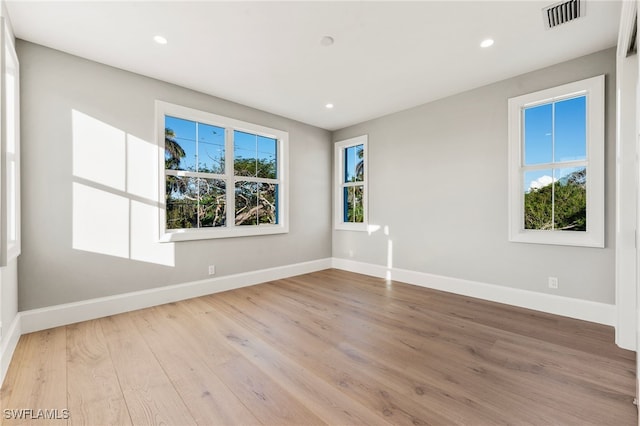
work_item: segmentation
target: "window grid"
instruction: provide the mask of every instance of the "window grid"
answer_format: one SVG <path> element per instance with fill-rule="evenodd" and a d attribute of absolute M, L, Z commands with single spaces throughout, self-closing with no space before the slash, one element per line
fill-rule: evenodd
<path fill-rule="evenodd" d="M 604 160 L 605 134 L 604 118 L 605 102 L 605 76 L 601 75 L 555 87 L 513 97 L 508 100 L 508 143 L 509 172 L 508 187 L 509 225 L 509 241 L 528 243 L 593 247 L 605 247 L 605 196 L 605 164 Z M 527 134 L 533 134 L 534 149 L 525 145 L 525 121 L 524 110 L 555 103 L 553 114 L 554 136 L 550 155 L 540 153 L 549 149 L 544 140 L 545 133 L 550 131 L 546 120 L 539 129 Z M 550 202 L 555 210 L 550 214 Z M 551 202 L 551 189 L 555 198 Z M 575 99 L 583 100 L 574 104 Z M 532 158 L 524 158 L 531 153 Z M 556 227 L 552 231 L 551 222 Z M 532 121 L 533 126 L 539 125 Z"/>
<path fill-rule="evenodd" d="M 188 166 L 194 170 L 182 170 L 179 166 L 172 168 L 165 164 L 165 149 L 161 150 L 162 176 L 193 179 L 189 182 L 179 182 L 180 185 L 192 185 L 192 203 L 196 209 L 196 217 L 191 219 L 194 227 L 188 227 L 189 218 L 182 218 L 177 227 L 169 223 L 169 194 L 172 189 L 167 183 L 163 183 L 160 196 L 167 199 L 166 208 L 161 210 L 161 241 L 172 241 L 283 233 L 288 232 L 287 217 L 288 190 L 285 179 L 287 175 L 286 146 L 288 142 L 287 133 L 179 106 L 157 101 L 157 112 L 158 130 L 164 130 L 165 120 L 169 117 L 180 122 L 192 122 L 196 126 L 188 140 L 195 134 L 195 141 L 191 151 L 195 156 L 195 164 Z M 234 148 L 234 135 L 237 131 L 255 138 L 254 151 L 244 158 L 243 166 L 250 171 L 238 172 Z M 224 129 L 224 135 L 201 141 L 201 137 L 208 138 L 199 132 L 202 125 Z M 216 152 L 214 145 L 219 145 L 217 152 L 224 151 L 220 158 L 224 163 L 223 173 L 213 173 L 208 170 L 218 170 L 221 166 L 212 154 Z M 259 154 L 257 144 L 264 139 L 268 141 L 267 148 L 272 152 Z M 267 172 L 270 177 L 263 177 L 258 167 L 261 162 L 268 162 Z M 215 197 L 215 202 L 203 202 L 203 195 Z M 214 214 L 215 219 L 212 224 L 210 216 L 204 224 L 204 214 Z M 212 145 L 206 155 L 202 143 Z M 224 220 L 219 220 L 218 211 L 224 211 Z M 210 156 L 208 160 L 199 158 L 201 154 Z M 245 221 L 236 221 L 241 214 Z M 207 162 L 212 162 L 212 167 L 207 166 Z M 249 164 L 256 157 L 253 166 Z"/>
<path fill-rule="evenodd" d="M 335 190 L 335 210 L 334 221 L 336 229 L 363 231 L 367 231 L 368 215 L 367 184 L 368 180 L 367 151 L 367 136 L 365 135 L 336 143 L 335 154 L 336 183 Z"/>
<path fill-rule="evenodd" d="M 551 105 L 551 160 L 550 162 L 527 165 L 526 160 L 526 151 L 525 147 L 527 142 L 525 137 L 526 129 L 525 111 L 533 106 L 526 106 L 521 109 L 522 133 L 522 141 L 523 149 L 521 149 L 521 161 L 520 166 L 521 170 L 520 175 L 523 182 L 527 181 L 525 180 L 526 172 L 543 170 L 547 169 L 551 170 L 552 176 L 551 206 L 552 230 L 555 230 L 555 220 L 552 219 L 556 217 L 556 194 L 555 187 L 561 176 L 556 176 L 560 169 L 568 169 L 572 168 L 583 167 L 587 170 L 587 163 L 588 153 L 584 160 L 570 161 L 556 161 L 556 106 L 558 102 L 583 97 L 588 99 L 586 92 L 574 94 L 568 97 L 559 97 L 550 102 L 533 105 L 538 106 L 549 104 Z"/>

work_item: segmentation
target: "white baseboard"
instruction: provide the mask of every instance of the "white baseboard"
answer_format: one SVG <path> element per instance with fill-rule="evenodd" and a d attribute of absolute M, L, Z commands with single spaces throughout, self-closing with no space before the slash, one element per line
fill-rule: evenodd
<path fill-rule="evenodd" d="M 234 289 L 330 268 L 331 264 L 331 258 L 318 260 L 271 268 L 181 284 L 162 287 L 93 299 L 20 312 L 22 334 L 94 319 L 201 296 Z"/>
<path fill-rule="evenodd" d="M 390 269 L 383 266 L 338 258 L 332 258 L 332 264 L 333 268 L 339 269 L 420 286 L 467 296 L 563 316 L 611 326 L 616 326 L 616 309 L 615 305 L 536 292 L 497 285 L 395 268 Z M 624 348 L 634 350 L 636 348 Z"/>
<path fill-rule="evenodd" d="M 14 319 L 7 333 L 0 342 L 0 387 L 3 382 L 20 335 L 28 333 L 145 308 L 262 283 L 331 268 L 331 258 L 317 260 L 277 267 L 169 286 L 70 303 L 25 311 L 19 312 Z"/>
<path fill-rule="evenodd" d="M 555 314 L 608 325 L 615 325 L 616 310 L 614 305 L 564 297 L 413 271 L 394 268 L 390 269 L 383 266 L 337 258 L 323 259 L 180 284 L 48 307 L 19 312 L 0 343 L 0 385 L 3 381 L 19 338 L 23 334 L 103 317 L 215 293 L 327 269 L 331 267 L 344 270 L 382 278 L 387 278 L 406 283 Z"/>
<path fill-rule="evenodd" d="M 0 389 L 3 382 L 13 355 L 21 334 L 21 319 L 20 314 L 17 314 L 11 323 L 7 333 L 3 337 L 2 341 L 0 343 Z"/>

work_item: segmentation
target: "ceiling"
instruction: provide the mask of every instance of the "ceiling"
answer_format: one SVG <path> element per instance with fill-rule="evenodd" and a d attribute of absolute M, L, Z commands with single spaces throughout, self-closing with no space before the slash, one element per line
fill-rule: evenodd
<path fill-rule="evenodd" d="M 616 45 L 621 3 L 617 1 L 586 1 L 586 16 L 550 30 L 544 28 L 541 9 L 557 1 L 509 1 L 317 2 L 109 1 L 9 1 L 8 11 L 17 37 L 109 65 L 169 82 L 327 129 L 334 130 L 607 48 Z M 494 38 L 495 45 L 484 49 L 479 46 L 484 38 Z M 153 42 L 154 35 L 162 35 L 169 41 L 165 46 Z M 331 36 L 335 42 L 328 47 L 321 44 L 323 36 Z M 334 103 L 334 109 L 324 108 L 327 103 Z"/>

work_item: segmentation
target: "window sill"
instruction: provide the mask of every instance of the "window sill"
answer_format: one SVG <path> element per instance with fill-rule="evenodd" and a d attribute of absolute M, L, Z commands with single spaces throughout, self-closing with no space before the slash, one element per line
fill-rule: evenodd
<path fill-rule="evenodd" d="M 341 223 L 335 225 L 335 230 L 344 231 L 352 231 L 367 232 L 369 229 L 368 224 L 364 223 Z"/>
<path fill-rule="evenodd" d="M 190 241 L 210 239 L 228 238 L 279 234 L 288 233 L 289 229 L 283 225 L 261 225 L 257 227 L 242 227 L 226 228 L 204 229 L 186 229 L 165 231 L 160 237 L 160 242 L 171 242 Z"/>
<path fill-rule="evenodd" d="M 538 244 L 555 245 L 583 247 L 604 248 L 604 236 L 588 232 L 568 231 L 531 230 L 530 230 L 521 230 L 509 236 L 509 242 Z"/>

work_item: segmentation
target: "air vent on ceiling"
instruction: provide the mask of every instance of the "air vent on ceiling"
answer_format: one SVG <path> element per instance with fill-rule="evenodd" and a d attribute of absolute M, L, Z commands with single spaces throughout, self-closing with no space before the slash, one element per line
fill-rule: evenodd
<path fill-rule="evenodd" d="M 565 23 L 572 21 L 585 15 L 585 0 L 569 0 L 554 4 L 543 9 L 543 17 L 546 29 L 553 28 Z"/>

